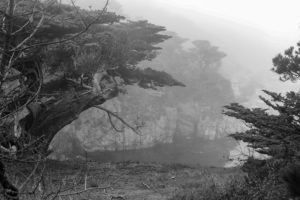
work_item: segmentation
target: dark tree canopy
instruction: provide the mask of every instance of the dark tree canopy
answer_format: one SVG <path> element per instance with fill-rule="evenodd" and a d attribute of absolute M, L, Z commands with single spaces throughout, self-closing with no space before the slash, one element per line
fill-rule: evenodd
<path fill-rule="evenodd" d="M 299 137 L 300 126 L 299 116 L 300 110 L 300 95 L 294 92 L 290 92 L 285 95 L 283 95 L 268 91 L 263 91 L 271 99 L 267 99 L 261 96 L 260 99 L 271 108 L 267 109 L 258 108 L 250 109 L 236 103 L 224 107 L 227 109 L 224 113 L 229 116 L 243 120 L 248 125 L 249 129 L 243 132 L 232 134 L 231 136 L 237 140 L 241 140 L 248 143 L 250 147 L 254 148 L 257 152 L 271 156 L 275 158 L 292 159 L 300 158 L 300 135 Z"/>
<path fill-rule="evenodd" d="M 294 81 L 298 79 L 300 75 L 300 56 L 299 58 L 300 52 L 300 41 L 298 44 L 297 42 L 297 46 L 296 50 L 295 47 L 291 47 L 284 52 L 284 54 L 278 54 L 273 60 L 274 68 L 273 66 L 272 70 L 280 75 L 280 80 L 284 81 L 289 80 Z"/>
<path fill-rule="evenodd" d="M 268 108 L 267 109 L 257 108 L 250 109 L 236 103 L 226 106 L 225 109 L 224 114 L 244 121 L 248 127 L 247 131 L 232 134 L 232 137 L 238 140 L 241 140 L 248 143 L 250 147 L 254 148 L 257 152 L 268 155 L 276 159 L 278 158 L 283 159 L 297 161 L 300 157 L 300 137 L 299 133 L 300 129 L 300 96 L 299 92 L 289 92 L 284 95 L 269 91 L 263 90 L 267 97 L 260 96 L 260 99 L 265 103 Z M 294 81 L 298 79 L 300 74 L 299 67 L 300 60 L 299 57 L 299 49 L 295 51 L 293 46 L 284 52 L 284 55 L 280 54 L 273 59 L 274 66 L 272 70 L 280 75 L 280 79 L 283 81 L 290 80 Z M 298 43 L 298 48 L 300 43 Z"/>
<path fill-rule="evenodd" d="M 12 5 L 18 1 L 9 0 L 0 3 L 1 13 L 1 18 L 9 28 L 9 32 L 0 32 L 7 36 L 0 40 L 1 52 L 1 105 L 0 109 L 1 127 L 1 133 L 6 132 L 6 135 L 14 135 L 9 127 L 19 126 L 22 137 L 42 138 L 42 146 L 46 151 L 51 141 L 58 131 L 76 119 L 80 113 L 90 108 L 101 104 L 110 99 L 115 97 L 124 90 L 124 85 L 136 84 L 143 88 L 153 88 L 167 86 L 185 86 L 180 82 L 174 79 L 167 73 L 149 68 L 140 70 L 137 66 L 140 61 L 153 59 L 160 48 L 156 45 L 171 37 L 161 33 L 166 28 L 143 21 L 126 21 L 124 17 L 102 10 L 84 10 L 71 5 L 60 4 L 55 1 L 23 1 L 13 10 L 9 13 L 5 12 L 7 5 Z M 21 115 L 19 122 L 15 122 L 14 116 Z M 7 15 L 11 15 L 14 20 L 7 20 Z"/>
<path fill-rule="evenodd" d="M 246 142 L 246 144 L 257 152 L 269 156 L 267 160 L 262 160 L 254 155 L 250 155 L 244 164 L 243 168 L 248 174 L 249 179 L 246 181 L 245 188 L 258 198 L 265 199 L 287 199 L 289 195 L 293 199 L 299 199 L 299 184 L 300 138 L 300 93 L 291 91 L 284 94 L 277 94 L 279 93 L 264 90 L 264 95 L 259 97 L 264 103 L 266 108 L 248 108 L 240 104 L 234 103 L 225 107 L 224 114 L 242 120 L 248 126 L 247 130 L 230 135 L 237 140 Z M 272 71 L 276 72 L 280 77 L 280 81 L 298 81 L 300 73 L 299 63 L 300 65 L 299 52 L 300 43 L 298 41 L 297 48 L 291 47 L 282 54 L 277 55 L 273 60 L 273 66 Z M 277 190 L 281 191 L 272 196 L 272 193 Z M 255 195 L 261 192 L 261 198 Z M 260 188 L 268 188 L 266 190 Z"/>

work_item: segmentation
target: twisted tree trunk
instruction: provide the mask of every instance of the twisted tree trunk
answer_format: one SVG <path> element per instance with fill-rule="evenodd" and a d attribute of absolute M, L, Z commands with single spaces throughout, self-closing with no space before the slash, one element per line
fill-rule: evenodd
<path fill-rule="evenodd" d="M 50 144 L 55 135 L 59 132 L 62 128 L 71 123 L 79 117 L 80 113 L 96 105 L 103 104 L 106 100 L 106 99 L 91 92 L 84 92 L 80 94 L 69 93 L 63 96 L 63 98 L 53 103 L 42 105 L 42 107 L 36 115 L 34 120 L 32 122 L 32 115 L 28 115 L 25 119 L 25 123 L 29 124 L 30 128 L 27 133 L 37 138 L 43 137 L 43 141 L 45 141 L 44 148 L 45 151 L 47 151 Z"/>

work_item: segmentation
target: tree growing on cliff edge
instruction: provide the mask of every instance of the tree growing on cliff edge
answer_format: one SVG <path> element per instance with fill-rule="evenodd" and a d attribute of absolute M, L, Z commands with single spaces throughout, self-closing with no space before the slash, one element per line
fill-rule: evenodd
<path fill-rule="evenodd" d="M 254 148 L 257 152 L 268 155 L 276 159 L 278 158 L 288 160 L 294 162 L 299 160 L 300 156 L 300 137 L 299 133 L 300 127 L 300 92 L 289 92 L 284 95 L 269 91 L 264 90 L 263 92 L 269 97 L 260 96 L 260 98 L 270 109 L 255 108 L 253 109 L 248 108 L 236 103 L 226 106 L 225 108 L 224 114 L 244 121 L 248 125 L 249 129 L 243 132 L 235 133 L 231 135 L 234 138 L 248 143 L 250 147 Z M 291 47 L 282 54 L 277 55 L 273 60 L 273 65 L 272 72 L 273 71 L 280 75 L 280 80 L 285 81 L 289 80 L 296 81 L 300 75 L 300 64 L 299 51 L 300 43 L 297 43 L 298 49 Z"/>
<path fill-rule="evenodd" d="M 46 137 L 48 143 L 60 129 L 74 120 L 83 111 L 89 108 L 103 103 L 111 98 L 117 96 L 121 89 L 121 84 L 136 84 L 144 88 L 154 88 L 164 86 L 184 85 L 164 72 L 150 69 L 139 69 L 135 66 L 141 61 L 153 59 L 158 49 L 155 45 L 169 38 L 169 36 L 158 33 L 164 31 L 164 27 L 157 26 L 146 21 L 121 21 L 123 17 L 101 11 L 100 17 L 92 11 L 86 11 L 72 6 L 51 4 L 42 10 L 43 14 L 39 16 L 29 16 L 28 23 L 36 23 L 35 32 L 30 32 L 32 28 L 28 30 L 18 30 L 17 22 L 24 21 L 23 17 L 15 22 L 6 18 L 7 13 L 3 12 L 3 19 L 7 25 L 2 27 L 10 27 L 11 31 L 2 33 L 11 37 L 2 41 L 1 58 L 1 83 L 2 87 L 1 112 L 1 119 L 9 118 L 26 106 L 30 113 L 19 120 L 23 134 L 27 134 L 37 137 Z M 31 8 L 38 5 L 27 5 L 22 6 L 22 13 L 26 13 L 26 8 Z M 70 20 L 76 14 L 80 16 L 80 21 Z M 51 16 L 51 20 L 43 22 L 47 16 Z M 61 18 L 69 18 L 65 23 Z M 40 8 L 45 4 L 39 3 Z M 56 23 L 54 18 L 59 18 Z M 14 98 L 7 97 L 14 96 Z"/>
<path fill-rule="evenodd" d="M 159 48 L 155 45 L 169 38 L 169 36 L 159 33 L 166 28 L 152 24 L 145 21 L 125 21 L 124 17 L 106 11 L 107 3 L 103 10 L 82 10 L 74 5 L 67 5 L 61 4 L 56 1 L 29 1 L 7 0 L 0 3 L 1 34 L 0 41 L 0 103 L 0 134 L 1 159 L 10 159 L 11 147 L 12 142 L 17 148 L 14 156 L 22 157 L 25 152 L 43 154 L 47 151 L 51 141 L 58 131 L 76 119 L 80 113 L 92 107 L 98 106 L 116 96 L 123 91 L 122 86 L 128 84 L 136 84 L 143 88 L 153 88 L 167 86 L 185 86 L 180 82 L 174 79 L 167 73 L 149 68 L 145 69 L 136 68 L 137 63 L 145 59 L 150 60 L 154 58 Z M 2 163 L 0 163 L 0 178 L 3 188 L 13 194 L 18 194 L 17 189 L 7 179 Z M 6 195 L 12 195 L 7 191 Z"/>
<path fill-rule="evenodd" d="M 236 103 L 226 106 L 224 113 L 229 116 L 242 120 L 248 125 L 248 130 L 230 135 L 235 139 L 244 141 L 251 147 L 260 153 L 270 156 L 270 160 L 260 160 L 249 158 L 243 167 L 248 173 L 248 178 L 245 184 L 247 199 L 257 198 L 266 199 L 287 199 L 289 195 L 294 199 L 299 199 L 299 170 L 300 148 L 300 93 L 291 91 L 283 95 L 264 90 L 267 97 L 259 97 L 266 105 L 268 109 L 256 108 L 250 109 Z M 291 47 L 282 54 L 277 55 L 273 60 L 273 71 L 279 74 L 281 81 L 297 81 L 300 76 L 300 65 L 299 52 L 300 42 L 297 48 Z"/>

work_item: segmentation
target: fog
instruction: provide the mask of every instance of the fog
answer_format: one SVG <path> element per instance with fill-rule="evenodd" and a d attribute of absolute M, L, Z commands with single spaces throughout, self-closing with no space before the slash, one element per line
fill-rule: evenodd
<path fill-rule="evenodd" d="M 135 152 L 133 145 L 137 140 L 135 135 L 128 130 L 123 131 L 127 141 L 105 133 L 97 127 L 90 128 L 93 121 L 106 115 L 95 111 L 82 114 L 80 120 L 65 128 L 62 132 L 75 132 L 80 140 L 84 143 L 86 149 L 92 151 L 119 150 L 116 145 L 107 141 L 118 141 L 123 148 L 133 152 L 120 152 L 115 155 L 102 153 L 92 153 L 91 157 L 114 157 L 116 161 L 123 159 L 133 159 L 153 161 L 166 161 L 166 157 L 152 147 L 156 142 L 169 143 L 173 140 L 179 124 L 182 124 L 180 130 L 185 137 L 191 135 L 195 129 L 199 131 L 198 135 L 221 141 L 210 142 L 206 147 L 208 152 L 219 145 L 221 147 L 216 153 L 199 156 L 198 153 L 204 151 L 199 146 L 202 141 L 198 143 L 182 142 L 177 149 L 172 146 L 158 146 L 162 151 L 174 153 L 177 162 L 190 162 L 189 157 L 197 164 L 198 158 L 208 165 L 222 165 L 220 152 L 232 148 L 235 144 L 224 142 L 222 138 L 231 131 L 243 128 L 239 122 L 227 120 L 221 117 L 221 107 L 233 101 L 237 101 L 248 106 L 263 106 L 258 97 L 263 89 L 282 93 L 292 90 L 299 90 L 300 83 L 283 82 L 279 80 L 279 76 L 271 71 L 272 65 L 272 58 L 297 43 L 300 37 L 299 23 L 300 17 L 298 10 L 300 2 L 296 0 L 279 0 L 273 1 L 269 0 L 261 1 L 257 0 L 247 1 L 229 0 L 225 2 L 221 0 L 154 0 L 150 1 L 142 0 L 116 0 L 110 2 L 108 10 L 115 12 L 131 20 L 147 20 L 151 23 L 165 27 L 168 35 L 174 37 L 159 45 L 162 49 L 155 60 L 141 63 L 140 68 L 148 67 L 165 70 L 176 78 L 186 83 L 187 88 L 166 88 L 159 92 L 145 92 L 138 89 L 128 88 L 129 97 L 121 97 L 105 105 L 109 108 L 120 113 L 124 113 L 124 117 L 130 121 L 140 113 L 139 117 L 146 121 L 146 125 L 143 130 L 146 135 L 138 148 L 144 148 L 143 152 Z M 218 116 L 206 118 L 201 106 L 205 101 L 213 103 L 214 99 L 219 98 L 212 92 L 207 94 L 203 87 L 200 96 L 206 94 L 208 98 L 195 103 L 193 99 L 194 91 L 192 79 L 198 85 L 205 84 L 205 81 L 197 82 L 195 73 L 186 71 L 179 71 L 186 66 L 178 66 L 181 60 L 174 61 L 180 54 L 172 58 L 172 48 L 176 48 L 184 54 L 190 52 L 195 40 L 209 41 L 209 45 L 218 47 L 218 50 L 226 54 L 218 68 L 221 77 L 215 74 L 210 79 L 223 82 L 229 81 L 230 85 L 223 90 L 223 95 L 217 104 Z M 79 0 L 75 3 L 82 8 L 91 9 L 101 9 L 104 5 L 104 1 L 88 0 Z M 144 102 L 154 107 L 166 110 L 164 114 L 144 114 L 150 110 L 144 110 Z M 129 104 L 136 95 L 140 95 L 140 100 L 133 105 Z M 138 109 L 134 111 L 126 111 L 121 107 Z M 182 150 L 186 152 L 181 157 L 176 155 Z M 197 154 L 184 155 L 187 151 L 196 152 Z M 174 101 L 172 94 L 183 94 L 175 96 L 175 104 L 169 103 Z M 164 96 L 161 94 L 167 94 L 160 99 L 152 96 Z M 232 89 L 235 98 L 229 96 Z M 192 146 L 196 147 L 192 149 L 186 149 L 186 146 Z M 221 128 L 223 132 L 221 137 L 218 133 Z M 210 85 L 206 90 L 213 90 Z M 216 156 L 215 160 L 211 161 L 212 156 Z M 101 137 L 100 144 L 97 138 Z M 217 87 L 223 85 L 219 82 Z"/>
<path fill-rule="evenodd" d="M 176 32 L 182 37 L 192 39 L 209 40 L 212 44 L 217 46 L 227 54 L 223 66 L 221 70 L 223 74 L 236 82 L 244 80 L 244 76 L 251 77 L 251 81 L 257 81 L 262 88 L 282 92 L 288 90 L 299 88 L 298 84 L 284 83 L 278 82 L 278 76 L 269 70 L 272 68 L 272 58 L 289 47 L 296 44 L 300 35 L 299 25 L 300 19 L 300 14 L 298 10 L 300 2 L 296 0 L 279 0 L 273 1 L 269 0 L 261 1 L 257 0 L 251 1 L 246 1 L 230 0 L 225 2 L 221 0 L 190 0 L 186 1 L 176 0 L 155 0 L 151 1 L 141 0 L 119 0 L 122 12 L 131 19 L 146 19 L 155 24 L 165 26 L 167 30 Z M 93 0 L 86 1 L 80 0 L 76 3 L 84 8 L 90 5 L 94 8 L 101 8 L 103 4 Z"/>
<path fill-rule="evenodd" d="M 0 0 L 0 192 L 0 199 L 96 199 L 167 200 L 264 199 L 269 200 L 300 199 L 300 11 L 300 0 Z"/>

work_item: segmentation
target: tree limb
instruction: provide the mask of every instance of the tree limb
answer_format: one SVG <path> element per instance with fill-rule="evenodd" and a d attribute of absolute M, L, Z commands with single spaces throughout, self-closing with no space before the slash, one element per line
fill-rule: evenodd
<path fill-rule="evenodd" d="M 34 36 L 41 26 L 44 20 L 45 16 L 44 14 L 43 14 L 40 20 L 35 28 L 28 37 L 24 39 L 24 40 L 11 50 L 9 50 L 13 52 L 17 50 L 21 47 L 30 39 Z"/>
<path fill-rule="evenodd" d="M 19 49 L 19 51 L 23 51 L 28 49 L 40 46 L 46 46 L 56 44 L 62 43 L 73 40 L 74 39 L 78 37 L 84 33 L 94 24 L 102 17 L 105 12 L 106 12 L 109 1 L 110 0 L 106 0 L 105 6 L 99 14 L 91 23 L 87 24 L 83 30 L 77 33 L 73 34 L 74 35 L 68 38 L 56 41 L 50 42 L 46 42 L 38 43 L 31 45 L 28 46 L 21 49 Z"/>
<path fill-rule="evenodd" d="M 140 133 L 133 127 L 122 118 L 113 112 L 101 106 L 94 106 L 94 107 L 104 111 L 109 115 L 111 115 L 115 117 L 128 127 L 135 133 L 136 133 L 136 134 L 141 136 L 142 134 Z"/>

